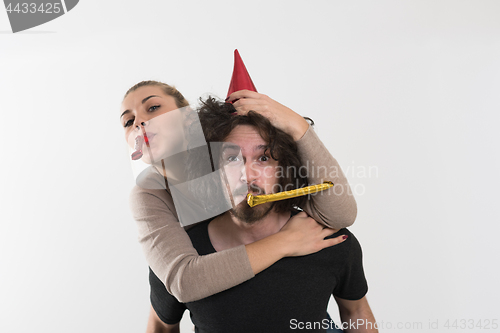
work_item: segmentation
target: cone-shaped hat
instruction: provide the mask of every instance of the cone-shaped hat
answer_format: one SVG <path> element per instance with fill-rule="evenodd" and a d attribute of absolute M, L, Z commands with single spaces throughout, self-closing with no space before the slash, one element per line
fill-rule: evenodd
<path fill-rule="evenodd" d="M 242 90 L 248 90 L 257 92 L 256 88 L 251 79 L 241 58 L 237 49 L 235 49 L 234 54 L 234 67 L 230 85 L 229 90 L 227 96 L 228 96 L 234 92 Z"/>

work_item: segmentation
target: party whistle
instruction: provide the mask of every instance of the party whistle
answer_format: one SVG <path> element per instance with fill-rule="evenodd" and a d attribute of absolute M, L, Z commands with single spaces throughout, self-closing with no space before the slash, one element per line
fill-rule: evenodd
<path fill-rule="evenodd" d="M 334 186 L 333 182 L 328 181 L 317 185 L 313 185 L 297 189 L 275 193 L 271 194 L 254 196 L 248 192 L 247 197 L 247 204 L 251 207 L 268 202 L 272 202 L 287 199 L 301 196 L 318 192 L 328 189 Z"/>
<path fill-rule="evenodd" d="M 134 146 L 135 151 L 133 152 L 131 156 L 132 160 L 136 160 L 140 159 L 143 155 L 143 152 L 141 148 L 143 143 L 143 137 L 141 136 L 137 136 L 135 139 L 135 148 Z"/>

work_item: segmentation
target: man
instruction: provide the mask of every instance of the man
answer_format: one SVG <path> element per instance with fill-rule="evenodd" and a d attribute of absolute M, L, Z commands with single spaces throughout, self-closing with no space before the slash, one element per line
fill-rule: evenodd
<path fill-rule="evenodd" d="M 333 236 L 344 235 L 345 241 L 338 245 L 307 256 L 282 259 L 252 279 L 228 290 L 201 300 L 184 304 L 179 302 L 167 292 L 162 282 L 150 271 L 152 313 L 149 328 L 158 328 L 155 332 L 178 332 L 178 324 L 185 310 L 189 309 L 194 323 L 198 332 L 281 332 L 305 329 L 323 333 L 328 325 L 326 310 L 331 293 L 336 297 L 345 331 L 376 332 L 375 321 L 365 297 L 367 286 L 363 271 L 361 249 L 355 237 L 345 228 Z M 297 169 L 301 166 L 297 156 L 297 145 L 291 136 L 273 126 L 267 118 L 255 112 L 249 112 L 242 116 L 233 114 L 235 110 L 233 106 L 208 99 L 200 111 L 200 119 L 208 141 L 223 141 L 227 143 L 218 157 L 214 155 L 214 160 L 223 163 L 228 182 L 237 188 L 243 187 L 253 194 L 269 194 L 293 187 L 306 186 L 307 176 L 298 174 Z M 279 231 L 293 214 L 297 214 L 295 207 L 301 207 L 308 202 L 306 196 L 262 205 L 251 208 L 243 201 L 233 209 L 209 221 L 204 222 L 187 231 L 200 256 L 260 240 Z M 241 165 L 245 165 L 245 172 L 241 172 Z M 236 195 L 247 192 L 235 191 Z M 325 230 L 325 237 L 331 233 Z M 299 213 L 306 218 L 306 213 Z"/>

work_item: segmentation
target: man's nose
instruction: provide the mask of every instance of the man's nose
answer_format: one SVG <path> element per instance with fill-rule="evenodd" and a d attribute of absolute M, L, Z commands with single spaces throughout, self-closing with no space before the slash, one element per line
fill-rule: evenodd
<path fill-rule="evenodd" d="M 255 181 L 257 177 L 257 173 L 255 169 L 254 164 L 253 162 L 245 162 L 244 165 L 244 169 L 245 169 L 242 173 L 242 181 L 247 182 L 245 183 L 249 184 Z"/>

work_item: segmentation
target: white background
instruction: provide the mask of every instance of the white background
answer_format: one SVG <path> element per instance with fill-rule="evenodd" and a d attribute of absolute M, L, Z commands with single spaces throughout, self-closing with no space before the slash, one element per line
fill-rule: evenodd
<path fill-rule="evenodd" d="M 234 48 L 238 48 L 258 90 L 316 121 L 316 131 L 344 169 L 357 194 L 359 215 L 352 229 L 362 244 L 369 289 L 368 298 L 378 321 L 398 332 L 450 331 L 443 327 L 447 319 L 500 320 L 498 278 L 499 182 L 500 1 L 124 1 L 82 0 L 74 9 L 58 19 L 22 33 L 12 35 L 5 10 L 0 10 L 0 51 L 1 173 L 0 202 L 0 332 L 143 332 L 149 307 L 147 266 L 138 243 L 135 224 L 128 210 L 128 194 L 134 182 L 119 120 L 119 106 L 125 90 L 140 80 L 155 79 L 176 85 L 192 103 L 206 92 L 225 98 L 232 72 Z M 430 321 L 439 323 L 440 330 L 426 329 Z M 422 322 L 422 329 L 409 327 Z M 399 322 L 408 328 L 395 329 Z M 333 304 L 329 311 L 336 316 Z"/>

